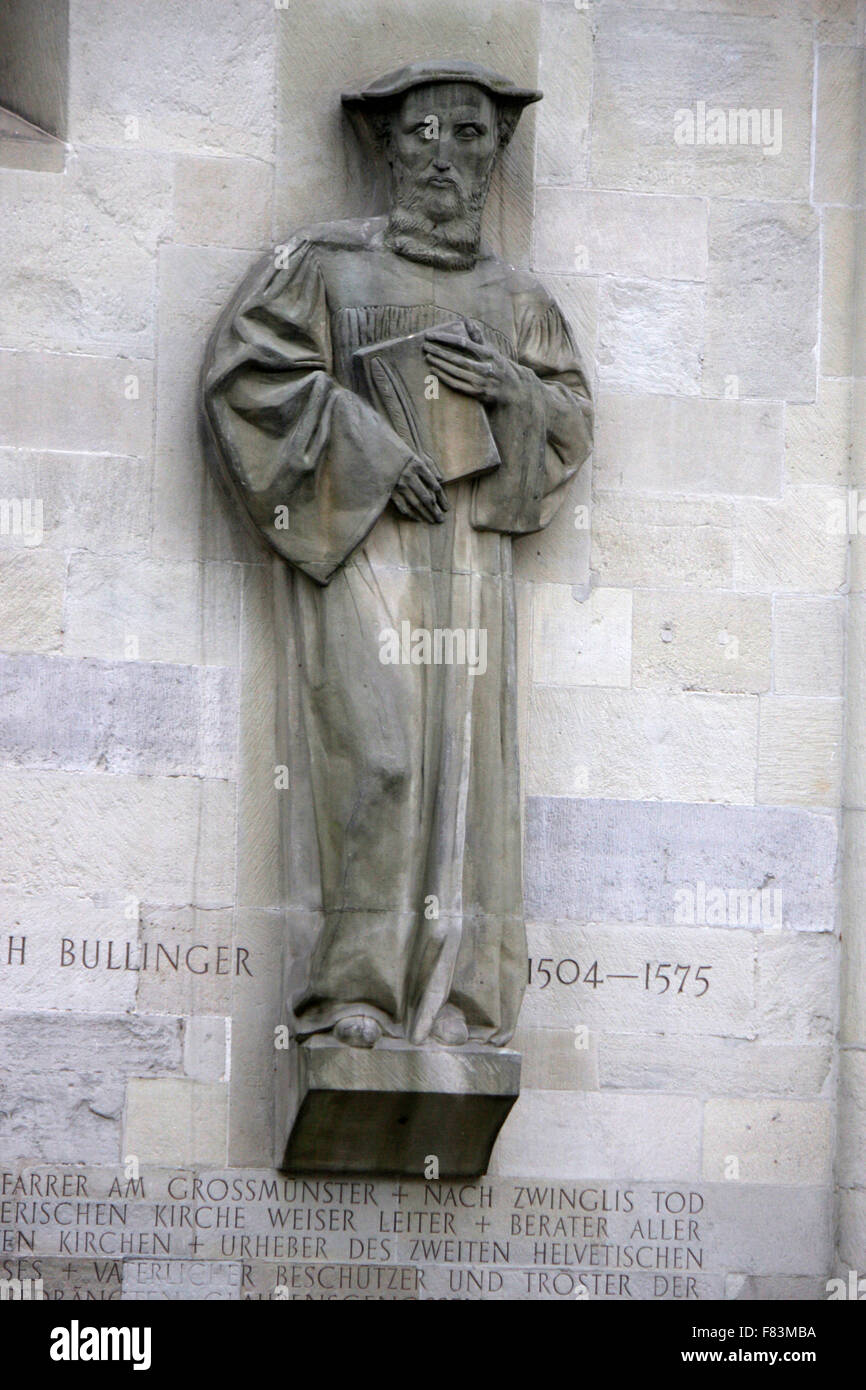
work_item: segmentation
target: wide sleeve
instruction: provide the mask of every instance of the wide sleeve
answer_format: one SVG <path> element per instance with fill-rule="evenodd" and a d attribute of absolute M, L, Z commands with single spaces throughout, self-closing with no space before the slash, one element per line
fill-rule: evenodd
<path fill-rule="evenodd" d="M 497 405 L 490 410 L 490 423 L 502 460 L 500 467 L 477 481 L 473 505 L 472 521 L 476 528 L 521 534 L 546 528 L 562 502 L 566 487 L 591 452 L 593 414 L 589 388 L 568 326 L 554 301 L 540 291 L 529 298 L 518 317 L 517 360 L 526 388 L 517 404 Z"/>
<path fill-rule="evenodd" d="M 280 554 L 323 585 L 365 537 L 389 501 L 395 481 L 411 456 L 408 447 L 381 417 L 356 394 L 335 382 L 327 292 L 313 244 L 300 238 L 283 250 L 278 265 L 273 254 L 254 268 L 218 322 L 209 345 L 202 376 L 203 409 L 220 475 L 258 530 Z"/>

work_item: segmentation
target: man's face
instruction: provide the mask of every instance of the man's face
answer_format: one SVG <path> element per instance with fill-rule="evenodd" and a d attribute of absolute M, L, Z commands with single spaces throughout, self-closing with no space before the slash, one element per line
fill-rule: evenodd
<path fill-rule="evenodd" d="M 405 199 L 435 224 L 461 217 L 484 201 L 498 147 L 496 104 L 484 90 L 465 82 L 431 84 L 411 90 L 393 120 L 390 141 L 397 199 Z"/>

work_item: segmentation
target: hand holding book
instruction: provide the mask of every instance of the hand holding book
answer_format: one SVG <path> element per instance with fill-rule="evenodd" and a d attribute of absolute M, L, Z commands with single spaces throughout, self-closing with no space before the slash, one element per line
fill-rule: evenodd
<path fill-rule="evenodd" d="M 426 360 L 440 380 L 454 390 L 478 398 L 486 405 L 519 403 L 525 387 L 518 366 L 496 348 L 486 345 L 472 325 L 467 324 L 464 332 L 448 327 L 430 329 L 425 333 L 424 352 Z"/>
<path fill-rule="evenodd" d="M 392 500 L 399 511 L 410 520 L 441 523 L 451 506 L 446 497 L 439 472 L 432 460 L 422 455 L 414 455 L 409 461 L 395 484 L 392 494 Z"/>
<path fill-rule="evenodd" d="M 472 478 L 500 466 L 500 457 L 481 398 L 462 385 L 456 391 L 433 367 L 427 353 L 428 340 L 437 352 L 453 352 L 452 343 L 471 342 L 462 321 L 452 321 L 435 330 L 420 331 L 403 337 L 373 343 L 357 350 L 353 356 L 355 389 L 379 411 L 408 446 L 416 460 L 424 460 L 424 467 L 413 466 L 400 490 L 402 500 L 415 515 L 415 498 L 424 491 L 423 507 L 441 512 L 435 489 L 464 478 Z M 457 374 L 461 366 L 447 362 L 447 372 Z M 436 487 L 432 489 L 428 474 L 431 468 Z M 425 518 L 441 520 L 441 515 Z"/>

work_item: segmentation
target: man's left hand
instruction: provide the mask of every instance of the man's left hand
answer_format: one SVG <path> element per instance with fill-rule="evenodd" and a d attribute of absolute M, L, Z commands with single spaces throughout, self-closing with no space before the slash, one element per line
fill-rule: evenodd
<path fill-rule="evenodd" d="M 519 403 L 525 397 L 527 386 L 524 376 L 516 364 L 498 350 L 485 344 L 466 333 L 432 329 L 425 334 L 424 350 L 426 358 L 437 377 L 452 389 L 477 397 L 486 405 Z"/>

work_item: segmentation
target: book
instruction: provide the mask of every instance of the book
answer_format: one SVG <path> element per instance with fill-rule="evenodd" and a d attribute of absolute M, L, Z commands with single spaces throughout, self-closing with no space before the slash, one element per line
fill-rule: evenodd
<path fill-rule="evenodd" d="M 484 406 L 477 398 L 456 391 L 437 378 L 433 388 L 429 379 L 435 375 L 424 354 L 425 331 L 364 346 L 353 354 L 355 389 L 377 409 L 412 450 L 433 459 L 446 483 L 487 472 L 499 465 L 501 461 Z M 461 322 L 441 326 L 450 330 L 464 328 Z"/>

